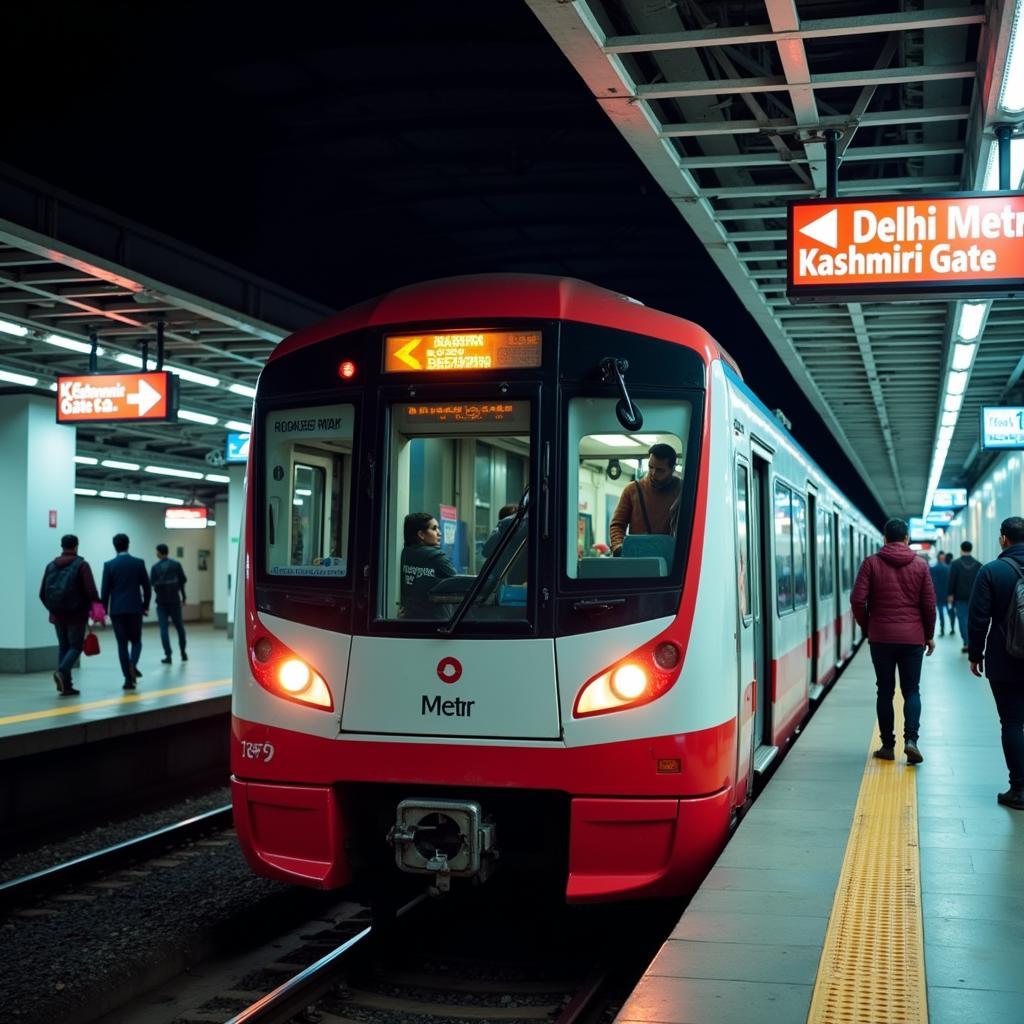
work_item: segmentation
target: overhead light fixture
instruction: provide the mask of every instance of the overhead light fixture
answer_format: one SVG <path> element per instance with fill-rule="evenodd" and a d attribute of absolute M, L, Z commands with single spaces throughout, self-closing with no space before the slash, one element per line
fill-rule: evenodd
<path fill-rule="evenodd" d="M 0 370 L 0 380 L 27 386 L 36 386 L 39 382 L 37 377 L 12 372 L 4 370 Z"/>
<path fill-rule="evenodd" d="M 28 328 L 18 324 L 4 320 L 0 320 L 0 332 L 6 333 L 18 337 L 25 337 L 28 333 Z"/>
<path fill-rule="evenodd" d="M 1003 78 L 997 106 L 1008 113 L 1016 114 L 1024 112 L 1024 45 L 1022 21 L 1024 21 L 1024 3 L 1017 0 L 1008 44 Z"/>
<path fill-rule="evenodd" d="M 138 368 L 143 368 L 143 361 L 141 357 L 128 353 L 122 353 L 117 354 L 115 357 L 116 361 L 120 363 Z"/>
<path fill-rule="evenodd" d="M 252 387 L 240 384 L 231 384 L 227 386 L 228 390 L 234 393 L 245 397 L 252 398 L 256 397 L 256 389 Z"/>
<path fill-rule="evenodd" d="M 955 426 L 958 418 L 958 413 L 954 412 L 944 412 L 942 416 L 941 426 Z"/>
<path fill-rule="evenodd" d="M 121 500 L 125 498 L 125 492 L 105 490 L 101 490 L 98 495 L 104 498 L 117 499 Z"/>
<path fill-rule="evenodd" d="M 234 420 L 227 420 L 222 423 L 228 429 L 245 433 L 249 433 L 251 428 L 250 423 Z"/>
<path fill-rule="evenodd" d="M 178 477 L 186 479 L 199 480 L 203 479 L 203 473 L 170 467 L 164 467 L 153 465 L 148 465 L 144 467 L 144 471 L 152 474 L 164 476 Z"/>
<path fill-rule="evenodd" d="M 191 370 L 168 365 L 165 364 L 164 369 L 182 379 L 195 383 L 210 387 L 218 387 L 220 384 L 220 379 Z"/>
<path fill-rule="evenodd" d="M 132 501 L 140 501 L 142 496 L 138 493 L 127 493 L 125 496 L 127 500 Z"/>
<path fill-rule="evenodd" d="M 620 448 L 635 448 L 638 443 L 631 438 L 626 436 L 615 434 L 600 434 L 596 435 L 591 435 L 591 439 L 607 447 Z"/>
<path fill-rule="evenodd" d="M 1013 137 L 1009 140 L 1010 150 L 1010 174 L 1009 189 L 1017 189 L 1024 175 L 1024 140 L 1019 137 Z M 983 191 L 999 191 L 999 140 L 992 140 L 989 145 L 986 167 L 982 188 Z"/>
<path fill-rule="evenodd" d="M 91 496 L 89 497 L 97 496 L 97 490 L 89 488 L 75 487 L 74 490 L 74 494 L 78 496 Z"/>
<path fill-rule="evenodd" d="M 951 371 L 948 377 L 946 390 L 949 395 L 961 395 L 965 392 L 969 375 L 967 371 Z"/>
<path fill-rule="evenodd" d="M 939 431 L 939 443 L 947 442 L 951 441 L 955 427 L 953 426 L 942 426 Z"/>
<path fill-rule="evenodd" d="M 140 467 L 138 463 L 116 460 L 102 460 L 101 465 L 108 468 L 134 471 L 138 471 Z"/>
<path fill-rule="evenodd" d="M 949 412 L 958 412 L 962 404 L 963 398 L 962 394 L 946 394 L 944 401 L 944 411 Z"/>
<path fill-rule="evenodd" d="M 205 479 L 206 481 L 218 483 L 230 483 L 231 480 L 230 476 L 219 474 L 206 474 Z"/>
<path fill-rule="evenodd" d="M 179 418 L 207 425 L 216 425 L 218 421 L 218 417 L 190 410 L 178 409 L 178 416 Z"/>
<path fill-rule="evenodd" d="M 984 319 L 990 304 L 986 302 L 976 302 L 974 303 L 964 303 L 960 308 L 958 324 L 955 333 L 959 340 L 965 342 L 973 342 L 979 337 Z"/>
<path fill-rule="evenodd" d="M 80 455 L 74 455 L 74 462 L 85 465 L 97 465 L 99 461 L 98 459 L 90 456 Z"/>
<path fill-rule="evenodd" d="M 969 370 L 973 362 L 976 346 L 973 344 L 956 344 L 954 350 L 953 358 L 951 366 L 954 371 L 964 371 Z"/>
<path fill-rule="evenodd" d="M 90 343 L 68 338 L 52 333 L 44 336 L 42 340 L 46 343 L 56 347 L 85 354 L 91 353 L 92 347 Z M 106 350 L 101 347 L 97 347 L 97 355 L 106 355 Z"/>
<path fill-rule="evenodd" d="M 139 496 L 142 502 L 153 503 L 168 505 L 184 505 L 184 499 L 176 498 L 167 496 L 163 496 L 143 494 Z"/>

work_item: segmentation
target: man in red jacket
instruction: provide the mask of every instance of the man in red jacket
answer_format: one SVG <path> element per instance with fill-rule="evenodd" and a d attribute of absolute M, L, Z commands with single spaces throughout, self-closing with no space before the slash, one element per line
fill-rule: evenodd
<path fill-rule="evenodd" d="M 876 707 L 882 746 L 873 753 L 876 758 L 894 760 L 895 737 L 893 702 L 897 668 L 904 702 L 904 750 L 909 764 L 919 764 L 924 760 L 917 746 L 921 711 L 919 686 L 924 650 L 930 656 L 934 650 L 934 631 L 936 616 L 936 597 L 927 566 L 909 547 L 909 530 L 905 520 L 893 518 L 884 525 L 885 546 L 862 562 L 851 596 L 852 611 L 857 622 L 867 634 L 877 683 Z"/>

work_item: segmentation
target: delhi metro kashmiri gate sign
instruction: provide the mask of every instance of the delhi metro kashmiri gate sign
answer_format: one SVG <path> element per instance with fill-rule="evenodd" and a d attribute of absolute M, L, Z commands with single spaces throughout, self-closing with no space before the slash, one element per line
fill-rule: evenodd
<path fill-rule="evenodd" d="M 787 295 L 794 302 L 830 301 L 857 297 L 887 299 L 1024 295 L 1024 193 L 966 193 L 929 198 L 833 199 L 790 202 L 788 210 L 788 262 Z"/>

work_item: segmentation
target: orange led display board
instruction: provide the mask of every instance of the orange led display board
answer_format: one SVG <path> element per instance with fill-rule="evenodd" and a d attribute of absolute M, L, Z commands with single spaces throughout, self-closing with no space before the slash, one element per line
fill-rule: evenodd
<path fill-rule="evenodd" d="M 167 371 L 113 374 L 92 374 L 77 376 L 57 376 L 57 422 L 70 424 L 100 422 L 177 420 L 177 380 Z"/>
<path fill-rule="evenodd" d="M 390 373 L 465 371 L 532 368 L 541 366 L 542 346 L 541 331 L 532 330 L 489 331 L 484 330 L 459 330 L 385 336 L 384 371 Z"/>
<path fill-rule="evenodd" d="M 918 299 L 926 297 L 1024 294 L 1024 193 L 1003 192 L 935 197 L 862 198 L 797 201 L 789 203 L 787 248 L 788 262 L 787 295 L 794 301 L 822 301 L 845 297 Z"/>

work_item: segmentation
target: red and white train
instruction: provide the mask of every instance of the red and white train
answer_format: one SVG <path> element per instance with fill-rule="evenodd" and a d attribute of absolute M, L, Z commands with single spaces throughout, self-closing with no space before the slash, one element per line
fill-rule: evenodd
<path fill-rule="evenodd" d="M 327 889 L 404 870 L 443 890 L 456 877 L 484 878 L 498 862 L 556 869 L 570 903 L 670 896 L 692 890 L 720 851 L 759 774 L 794 737 L 812 705 L 856 646 L 848 599 L 855 569 L 878 534 L 800 448 L 747 386 L 729 356 L 698 326 L 580 281 L 531 275 L 489 275 L 428 282 L 363 303 L 282 342 L 261 374 L 255 404 L 244 523 L 244 585 L 238 596 L 233 698 L 232 787 L 237 831 L 250 865 L 260 874 Z M 608 521 L 625 484 L 642 474 L 655 443 L 672 445 L 680 484 L 674 535 L 626 537 L 621 557 L 607 557 Z M 430 591 L 437 617 L 408 616 L 402 606 L 403 522 L 414 511 L 435 517 L 455 575 Z M 495 552 L 483 551 L 505 504 L 517 509 Z"/>

